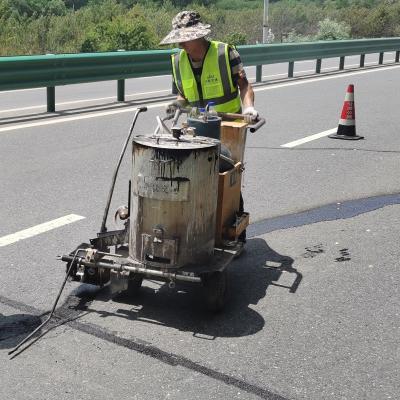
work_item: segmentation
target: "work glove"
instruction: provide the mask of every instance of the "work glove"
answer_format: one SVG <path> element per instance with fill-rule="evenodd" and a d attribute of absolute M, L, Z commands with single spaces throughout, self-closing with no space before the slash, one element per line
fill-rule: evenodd
<path fill-rule="evenodd" d="M 175 114 L 176 110 L 180 108 L 184 108 L 187 104 L 186 100 L 175 100 L 167 104 L 165 109 L 166 113 L 168 116 L 173 115 Z"/>
<path fill-rule="evenodd" d="M 252 105 L 248 107 L 246 107 L 243 112 L 243 115 L 245 115 L 245 119 L 244 120 L 245 122 L 250 124 L 254 123 L 258 120 L 259 114 Z"/>

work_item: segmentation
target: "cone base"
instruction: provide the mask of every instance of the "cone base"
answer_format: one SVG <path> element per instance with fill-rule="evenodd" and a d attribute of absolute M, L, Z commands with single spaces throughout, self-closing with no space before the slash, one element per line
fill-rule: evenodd
<path fill-rule="evenodd" d="M 364 137 L 363 136 L 353 135 L 346 135 L 332 134 L 327 136 L 330 138 L 335 139 L 353 140 L 357 140 L 364 139 Z"/>
<path fill-rule="evenodd" d="M 364 138 L 365 137 L 356 135 L 356 129 L 355 125 L 343 125 L 339 123 L 338 128 L 336 133 L 334 134 L 329 135 L 329 137 L 334 139 L 355 140 L 359 140 Z"/>

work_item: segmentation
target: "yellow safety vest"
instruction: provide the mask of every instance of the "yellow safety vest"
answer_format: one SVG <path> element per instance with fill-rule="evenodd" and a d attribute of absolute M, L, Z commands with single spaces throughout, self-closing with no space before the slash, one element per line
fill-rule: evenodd
<path fill-rule="evenodd" d="M 203 63 L 200 84 L 197 83 L 186 51 L 182 50 L 179 53 L 172 55 L 172 64 L 173 76 L 177 89 L 187 100 L 191 106 L 201 107 L 205 107 L 207 103 L 211 102 L 215 103 L 214 109 L 219 112 L 223 112 L 236 113 L 240 111 L 241 106 L 238 88 L 233 85 L 229 60 L 229 48 L 227 44 L 215 41 L 211 41 Z"/>

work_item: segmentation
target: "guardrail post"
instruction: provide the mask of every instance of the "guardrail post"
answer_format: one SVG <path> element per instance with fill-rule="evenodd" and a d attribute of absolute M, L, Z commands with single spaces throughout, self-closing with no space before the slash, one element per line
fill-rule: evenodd
<path fill-rule="evenodd" d="M 55 112 L 55 87 L 47 87 L 47 112 Z"/>
<path fill-rule="evenodd" d="M 379 65 L 382 65 L 383 63 L 384 53 L 382 52 L 380 53 L 379 54 L 379 62 L 378 60 Z"/>
<path fill-rule="evenodd" d="M 124 102 L 125 100 L 125 80 L 123 79 L 117 81 L 117 100 L 121 102 Z"/>
<path fill-rule="evenodd" d="M 317 59 L 316 62 L 316 69 L 315 71 L 318 75 L 321 71 L 321 65 L 322 61 L 321 59 Z"/>
<path fill-rule="evenodd" d="M 261 82 L 262 80 L 262 65 L 257 65 L 256 68 L 256 82 Z"/>
<path fill-rule="evenodd" d="M 174 85 L 174 81 L 172 81 L 171 93 L 174 95 L 178 95 L 178 93 L 179 93 L 177 88 L 175 84 Z"/>
<path fill-rule="evenodd" d="M 291 78 L 293 77 L 294 73 L 294 62 L 292 61 L 289 62 L 288 71 L 288 77 Z"/>
<path fill-rule="evenodd" d="M 396 51 L 395 61 L 396 63 L 399 62 L 400 56 L 400 51 Z"/>
<path fill-rule="evenodd" d="M 363 68 L 365 65 L 365 54 L 361 54 L 360 57 L 360 68 Z"/>
<path fill-rule="evenodd" d="M 344 68 L 345 58 L 343 55 L 341 58 L 340 56 L 339 69 L 339 70 L 343 70 Z"/>

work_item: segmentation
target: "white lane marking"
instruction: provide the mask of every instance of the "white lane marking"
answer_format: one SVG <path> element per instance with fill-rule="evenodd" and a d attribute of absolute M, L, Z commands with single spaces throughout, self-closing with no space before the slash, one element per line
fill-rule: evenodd
<path fill-rule="evenodd" d="M 23 123 L 15 125 L 0 127 L 0 133 L 16 130 L 34 127 L 74 121 L 94 118 L 106 116 L 123 113 L 131 112 L 137 108 L 137 106 L 133 107 L 130 107 L 109 111 L 74 116 L 66 117 L 56 117 L 48 120 L 30 123 Z M 255 87 L 253 91 L 257 92 L 278 89 L 291 86 L 300 85 L 333 79 L 346 79 L 351 76 L 391 70 L 400 68 L 400 64 L 399 66 L 384 67 L 367 70 L 353 72 L 349 72 L 345 74 L 337 74 L 326 77 L 322 77 L 320 76 L 299 81 L 269 85 L 265 87 Z M 162 103 L 152 103 L 146 106 L 148 109 L 165 107 L 169 102 L 164 102 Z"/>
<path fill-rule="evenodd" d="M 4 91 L 0 91 L 0 95 L 1 94 L 20 92 L 28 91 L 41 90 L 45 90 L 45 87 L 38 87 L 40 88 L 36 88 L 18 89 L 8 90 Z M 137 78 L 127 78 L 127 80 L 142 79 L 148 79 L 163 78 L 167 76 L 172 76 L 169 74 L 167 75 L 162 75 L 152 76 Z M 89 84 L 91 83 L 86 83 Z"/>
<path fill-rule="evenodd" d="M 358 71 L 352 72 L 340 73 L 324 77 L 325 76 L 320 76 L 303 80 L 297 81 L 293 81 L 285 83 L 281 83 L 270 85 L 263 87 L 257 87 L 252 90 L 257 91 L 262 91 L 271 90 L 279 88 L 300 85 L 322 81 L 326 80 L 337 79 L 341 78 L 342 79 L 346 79 L 350 76 L 360 75 L 375 72 L 380 72 L 400 68 L 400 64 L 395 66 L 374 68 L 367 70 Z"/>
<path fill-rule="evenodd" d="M 318 139 L 327 136 L 331 134 L 336 133 L 337 129 L 338 128 L 334 128 L 319 133 L 308 136 L 298 140 L 294 141 L 281 145 L 281 147 L 290 148 Z"/>
<path fill-rule="evenodd" d="M 72 104 L 96 102 L 106 100 L 115 100 L 115 96 L 110 96 L 104 97 L 90 99 L 78 100 L 56 103 L 56 106 L 70 105 Z M 30 106 L 19 108 L 0 110 L 0 114 L 5 113 L 9 113 L 23 111 L 38 109 L 45 109 L 45 105 L 37 105 L 35 106 Z M 133 97 L 143 95 L 147 95 L 151 94 L 160 93 L 170 92 L 171 89 L 165 89 L 163 90 L 134 93 L 125 95 L 125 97 Z M 265 75 L 261 78 L 265 79 L 283 76 L 287 76 L 287 73 L 280 73 L 278 74 Z M 300 71 L 295 71 L 295 75 L 306 73 L 315 73 L 315 70 L 304 70 Z M 338 67 L 328 67 L 321 69 L 321 72 L 333 70 L 338 69 Z M 350 65 L 346 65 L 346 68 L 356 67 L 360 64 L 352 64 Z M 365 63 L 365 66 L 376 65 L 373 61 L 372 63 Z M 249 79 L 254 80 L 256 77 L 249 77 Z M 28 90 L 36 90 L 34 89 L 25 89 Z M 6 92 L 0 92 L 1 93 L 8 93 Z"/>
<path fill-rule="evenodd" d="M 13 234 L 7 235 L 0 238 L 0 247 L 12 244 L 21 240 L 29 238 L 37 235 L 51 230 L 80 220 L 85 218 L 85 217 L 73 214 L 72 214 L 50 221 L 37 225 L 33 227 L 22 230 Z"/>
<path fill-rule="evenodd" d="M 23 123 L 21 124 L 2 127 L 0 129 L 0 133 L 21 129 L 55 124 L 67 122 L 94 118 L 123 113 L 131 112 L 137 109 L 139 107 L 135 106 L 136 107 L 131 107 L 115 110 L 103 112 L 67 117 L 60 118 L 56 117 L 53 119 L 38 122 L 30 123 Z M 167 101 L 162 103 L 152 104 L 145 106 L 149 109 L 155 108 L 164 107 L 169 103 Z"/>
<path fill-rule="evenodd" d="M 110 96 L 108 97 L 104 97 L 92 99 L 76 100 L 74 101 L 62 102 L 54 104 L 57 106 L 68 105 L 79 103 L 95 102 L 103 100 L 116 100 L 116 96 Z M 45 109 L 45 105 L 39 105 L 35 106 L 31 106 L 20 108 L 1 110 L 0 109 L 0 113 L 15 112 L 41 108 Z M 125 95 L 125 97 L 133 97 L 137 96 L 144 95 L 159 93 L 169 92 L 172 90 L 170 89 L 166 89 L 162 90 L 152 91 L 146 92 L 142 92 L 130 94 Z"/>
<path fill-rule="evenodd" d="M 0 93 L 1 94 L 20 92 L 28 91 L 41 90 L 45 90 L 45 88 L 44 87 L 40 87 L 38 88 L 34 88 L 22 89 L 18 89 L 2 91 Z"/>
<path fill-rule="evenodd" d="M 273 77 L 283 76 L 287 76 L 287 72 L 283 73 L 268 75 L 263 76 L 262 78 L 265 79 Z M 315 73 L 315 69 L 311 70 L 294 71 L 295 75 L 296 76 L 302 73 Z M 328 71 L 337 70 L 338 70 L 338 66 L 334 66 L 336 67 L 331 67 L 321 68 L 321 73 Z M 351 64 L 345 66 L 345 70 L 346 72 L 346 68 L 359 67 L 359 64 Z M 365 66 L 378 65 L 377 62 L 369 62 L 371 63 L 366 63 L 364 64 Z M 386 62 L 391 63 L 389 62 L 393 62 L 396 60 L 389 60 Z M 255 79 L 255 77 L 252 77 L 248 79 Z"/>

